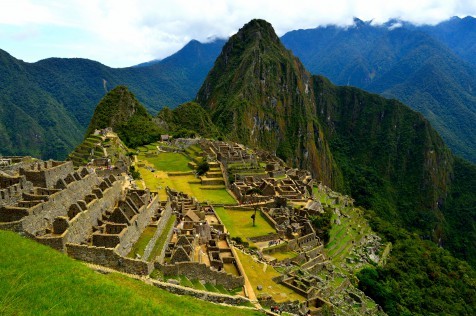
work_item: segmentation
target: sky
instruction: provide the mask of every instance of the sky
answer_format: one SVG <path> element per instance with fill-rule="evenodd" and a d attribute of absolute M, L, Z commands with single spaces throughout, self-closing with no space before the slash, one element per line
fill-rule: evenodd
<path fill-rule="evenodd" d="M 69 58 L 76 57 L 92 59 L 111 67 L 125 67 L 156 59 L 162 59 L 176 52 L 192 39 L 204 42 L 219 38 L 227 38 L 235 33 L 245 24 L 254 18 L 264 19 L 271 23 L 279 36 L 291 30 L 312 28 L 332 24 L 346 26 L 351 25 L 354 17 L 377 24 L 386 22 L 393 17 L 418 24 L 435 24 L 455 16 L 464 17 L 469 15 L 476 18 L 476 0 L 297 0 L 291 1 L 267 0 L 92 0 L 0 0 L 0 48 L 14 56 L 27 62 L 33 62 L 50 57 L 60 57 Z"/>

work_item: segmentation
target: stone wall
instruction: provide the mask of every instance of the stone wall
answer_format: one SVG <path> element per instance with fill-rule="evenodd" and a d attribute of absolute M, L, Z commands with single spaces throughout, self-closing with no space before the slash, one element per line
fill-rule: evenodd
<path fill-rule="evenodd" d="M 165 256 L 166 251 L 168 247 L 168 243 L 170 240 L 174 231 L 174 226 L 172 226 L 167 233 L 167 234 L 164 245 L 160 253 L 155 260 L 155 261 L 159 263 L 163 263 Z M 154 258 L 151 260 L 154 261 Z"/>
<path fill-rule="evenodd" d="M 154 280 L 151 280 L 152 284 L 155 286 L 168 291 L 169 292 L 180 295 L 186 295 L 194 297 L 203 300 L 215 303 L 227 304 L 236 306 L 250 303 L 249 299 L 241 296 L 233 296 L 217 293 L 215 293 L 188 288 L 181 286 Z"/>
<path fill-rule="evenodd" d="M 220 271 L 212 270 L 203 263 L 193 262 L 181 262 L 170 265 L 163 265 L 157 262 L 155 264 L 155 268 L 160 270 L 164 275 L 184 275 L 191 280 L 203 280 L 208 283 L 219 285 L 231 290 L 244 285 L 244 280 L 243 276 L 235 276 L 224 271 Z"/>
<path fill-rule="evenodd" d="M 21 221 L 14 221 L 16 222 L 0 223 L 0 230 L 7 230 L 17 232 L 21 232 L 22 230 L 22 225 Z"/>
<path fill-rule="evenodd" d="M 319 238 L 318 240 L 314 232 L 310 234 L 306 235 L 295 239 L 288 242 L 288 249 L 291 250 L 296 250 L 300 248 L 307 247 L 315 247 L 319 245 L 320 243 Z"/>
<path fill-rule="evenodd" d="M 279 239 L 279 235 L 276 233 L 269 233 L 271 234 L 261 236 L 253 237 L 246 238 L 249 240 L 256 243 L 257 242 L 264 242 L 268 241 L 275 240 Z"/>
<path fill-rule="evenodd" d="M 106 189 L 102 193 L 103 197 L 100 199 L 96 199 L 87 204 L 87 209 L 78 214 L 70 220 L 68 229 L 65 233 L 64 240 L 65 243 L 72 243 L 79 244 L 83 242 L 89 237 L 92 232 L 92 226 L 98 225 L 98 219 L 100 219 L 104 211 L 113 209 L 115 204 L 122 197 L 122 189 L 123 181 L 115 181 L 112 186 Z"/>
<path fill-rule="evenodd" d="M 30 191 L 33 187 L 32 183 L 26 180 L 25 176 L 17 177 L 4 177 L 0 176 L 0 180 L 2 183 L 0 191 L 0 207 L 6 205 L 11 205 L 15 204 L 22 199 L 22 193 Z"/>
<path fill-rule="evenodd" d="M 61 162 L 51 161 L 44 161 L 35 163 L 31 165 L 31 168 L 20 168 L 20 174 L 25 175 L 27 180 L 32 182 L 35 187 L 52 188 L 55 186 L 58 180 L 66 178 L 68 174 L 74 173 L 74 169 L 72 161 Z"/>
<path fill-rule="evenodd" d="M 155 233 L 151 240 L 149 242 L 145 250 L 144 249 L 143 259 L 145 260 L 154 261 L 155 258 L 149 258 L 150 255 L 152 251 L 153 250 L 158 238 L 162 235 L 164 229 L 172 214 L 172 210 L 170 202 L 168 202 L 164 210 L 162 211 L 161 216 L 157 224 L 157 228 Z M 167 241 L 169 240 L 168 238 Z M 164 247 L 165 249 L 165 244 Z"/>
<path fill-rule="evenodd" d="M 66 249 L 69 256 L 79 260 L 103 266 L 127 273 L 139 275 L 149 275 L 153 270 L 153 264 L 150 264 L 144 261 L 123 257 L 118 254 L 115 249 L 100 247 L 96 247 L 84 245 L 67 244 Z"/>
<path fill-rule="evenodd" d="M 61 216 L 67 216 L 68 209 L 72 202 L 83 199 L 88 194 L 91 192 L 94 186 L 100 184 L 100 179 L 94 174 L 89 174 L 79 181 L 74 181 L 68 184 L 66 188 L 49 196 L 49 200 L 33 207 L 29 210 L 30 215 L 24 218 L 23 223 L 23 230 L 35 236 L 37 232 L 47 227 L 51 227 L 55 218 Z"/>
<path fill-rule="evenodd" d="M 134 244 L 140 237 L 146 227 L 150 224 L 155 211 L 159 208 L 160 200 L 157 194 L 150 203 L 141 207 L 135 221 L 132 225 L 128 226 L 119 244 L 116 249 L 119 255 L 125 256 L 129 253 L 132 248 Z"/>
<path fill-rule="evenodd" d="M 324 261 L 324 257 L 322 256 L 317 256 L 307 261 L 309 262 L 304 263 L 301 267 L 303 269 L 308 269 L 314 266 L 319 263 L 322 263 Z"/>
<path fill-rule="evenodd" d="M 288 246 L 287 242 L 283 242 L 278 245 L 266 248 L 265 248 L 261 251 L 265 254 L 272 254 L 278 252 L 284 252 L 288 251 Z"/>

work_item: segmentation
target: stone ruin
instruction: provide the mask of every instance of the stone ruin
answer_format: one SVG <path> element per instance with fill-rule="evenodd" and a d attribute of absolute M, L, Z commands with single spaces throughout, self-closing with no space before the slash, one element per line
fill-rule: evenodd
<path fill-rule="evenodd" d="M 225 228 L 216 215 L 211 205 L 201 206 L 192 198 L 186 194 L 175 191 L 167 187 L 166 191 L 173 211 L 177 216 L 177 220 L 162 257 L 157 266 L 166 274 L 182 274 L 195 278 L 200 274 L 199 280 L 206 276 L 206 280 L 214 284 L 219 284 L 229 289 L 243 286 L 244 282 L 243 273 L 236 264 L 236 257 L 229 243 L 228 236 L 225 232 Z M 234 275 L 225 271 L 236 271 Z"/>
<path fill-rule="evenodd" d="M 154 268 L 152 264 L 125 257 L 142 233 L 145 227 L 157 219 L 160 206 L 157 196 L 147 190 L 137 190 L 125 189 L 125 177 L 101 177 L 85 168 L 74 170 L 72 162 L 48 161 L 35 161 L 28 164 L 24 164 L 9 174 L 0 173 L 0 228 L 19 232 L 39 242 L 66 253 L 77 259 L 110 267 L 126 272 L 140 274 L 148 274 Z"/>
<path fill-rule="evenodd" d="M 312 196 L 313 181 L 309 174 L 305 173 L 295 174 L 292 177 L 290 176 L 283 179 L 267 178 L 260 178 L 252 176 L 244 177 L 243 181 L 235 181 L 231 186 L 232 191 L 241 203 L 254 203 L 268 201 L 277 197 L 284 198 L 290 201 L 297 202 L 307 202 Z M 260 194 L 249 194 L 248 192 L 253 191 L 254 188 Z"/>

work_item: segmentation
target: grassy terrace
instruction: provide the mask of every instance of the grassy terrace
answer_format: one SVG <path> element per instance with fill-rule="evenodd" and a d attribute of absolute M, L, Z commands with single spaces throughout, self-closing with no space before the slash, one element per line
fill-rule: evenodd
<path fill-rule="evenodd" d="M 371 230 L 363 216 L 358 213 L 357 209 L 347 207 L 342 211 L 350 217 L 341 216 L 340 219 L 341 225 L 332 225 L 329 242 L 326 246 L 326 251 L 333 263 L 338 264 L 344 260 L 350 253 L 353 247 L 352 241 L 359 242 L 361 238 L 367 234 Z M 334 214 L 332 221 L 336 218 Z"/>
<path fill-rule="evenodd" d="M 271 295 L 276 302 L 284 302 L 289 300 L 293 301 L 297 300 L 304 301 L 304 297 L 296 293 L 290 289 L 282 285 L 276 283 L 271 279 L 280 275 L 273 267 L 256 261 L 250 256 L 239 251 L 237 251 L 239 259 L 245 270 L 248 278 L 253 288 L 256 289 L 258 285 L 263 285 L 263 291 L 254 290 L 256 294 L 265 293 Z"/>
<path fill-rule="evenodd" d="M 244 239 L 250 237 L 254 237 L 266 235 L 270 233 L 275 233 L 275 231 L 264 219 L 258 212 L 256 216 L 255 226 L 253 228 L 251 216 L 254 212 L 253 210 L 249 211 L 243 211 L 228 209 L 221 207 L 215 207 L 215 210 L 232 237 L 236 237 L 238 236 Z"/>
<path fill-rule="evenodd" d="M 174 172 L 172 171 L 180 172 L 184 172 L 193 170 L 187 166 L 189 159 L 180 153 L 173 153 L 165 152 L 161 153 L 154 157 L 147 157 L 147 158 L 139 156 L 139 159 L 145 159 L 155 167 L 155 169 L 167 172 Z"/>
<path fill-rule="evenodd" d="M 172 215 L 166 224 L 162 233 L 157 240 L 155 245 L 150 255 L 149 260 L 155 260 L 155 259 L 160 253 L 164 246 L 167 241 L 167 233 L 169 232 L 173 225 L 175 221 L 176 217 L 175 215 Z"/>
<path fill-rule="evenodd" d="M 144 229 L 144 231 L 137 242 L 135 243 L 127 257 L 134 258 L 135 258 L 137 253 L 138 254 L 142 257 L 144 253 L 146 247 L 154 235 L 157 229 L 158 228 L 151 226 L 149 226 Z"/>
<path fill-rule="evenodd" d="M 94 272 L 83 264 L 68 257 L 48 247 L 10 232 L 0 231 L 0 244 L 9 246 L 0 247 L 0 274 L 2 278 L 0 285 L 0 315 L 158 315 L 260 315 L 258 312 L 209 303 L 186 296 L 177 296 L 168 292 L 116 273 L 105 275 Z"/>
<path fill-rule="evenodd" d="M 158 191 L 161 201 L 166 199 L 165 187 L 168 186 L 174 189 L 191 195 L 195 197 L 201 202 L 207 201 L 216 204 L 236 204 L 235 200 L 226 190 L 224 186 L 220 186 L 206 187 L 202 186 L 200 180 L 193 175 L 187 174 L 181 175 L 180 172 L 186 172 L 193 171 L 187 165 L 189 161 L 187 157 L 179 153 L 161 153 L 153 157 L 146 157 L 142 151 L 138 157 L 139 163 L 143 163 L 157 171 L 153 172 L 144 167 L 139 167 L 138 169 L 147 187 L 154 191 Z M 174 173 L 179 172 L 178 174 L 171 175 L 170 173 Z"/>

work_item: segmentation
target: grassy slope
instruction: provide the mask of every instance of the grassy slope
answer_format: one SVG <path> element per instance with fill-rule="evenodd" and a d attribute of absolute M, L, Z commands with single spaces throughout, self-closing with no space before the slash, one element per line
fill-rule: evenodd
<path fill-rule="evenodd" d="M 157 169 L 154 173 L 145 168 L 139 167 L 141 175 L 145 182 L 146 186 L 152 190 L 159 192 L 161 199 L 166 200 L 165 186 L 168 186 L 174 189 L 191 195 L 195 197 L 201 202 L 208 201 L 212 203 L 227 204 L 237 204 L 234 199 L 224 188 L 216 189 L 204 189 L 199 180 L 193 175 L 181 175 L 169 176 L 166 172 L 184 172 L 192 170 L 187 166 L 189 159 L 181 153 L 161 153 L 153 157 L 146 157 L 145 153 L 138 156 L 139 161 Z"/>
<path fill-rule="evenodd" d="M 235 315 L 249 315 L 253 312 L 212 304 L 184 296 L 180 297 L 119 274 L 102 275 L 94 272 L 85 266 L 56 251 L 10 232 L 0 231 L 0 243 L 5 246 L 0 247 L 0 274 L 2 278 L 0 285 L 0 315 L 58 314 L 95 315 L 216 315 L 228 313 Z"/>

